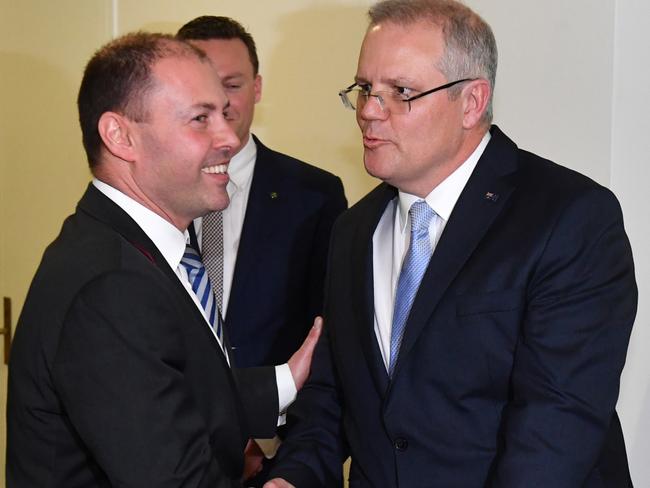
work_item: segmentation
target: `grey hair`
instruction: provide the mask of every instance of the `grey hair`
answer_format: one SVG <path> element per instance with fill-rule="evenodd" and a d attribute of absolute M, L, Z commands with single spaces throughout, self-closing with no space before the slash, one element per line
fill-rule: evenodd
<path fill-rule="evenodd" d="M 454 0 L 383 0 L 369 8 L 370 27 L 385 22 L 389 22 L 401 25 L 408 25 L 424 21 L 441 28 L 446 50 L 435 66 L 450 81 L 466 78 L 484 78 L 489 82 L 491 91 L 487 109 L 481 120 L 488 125 L 493 118 L 492 97 L 495 85 L 498 56 L 496 42 L 491 28 L 479 15 L 463 4 Z M 449 97 L 458 97 L 461 87 L 452 87 L 449 91 Z"/>

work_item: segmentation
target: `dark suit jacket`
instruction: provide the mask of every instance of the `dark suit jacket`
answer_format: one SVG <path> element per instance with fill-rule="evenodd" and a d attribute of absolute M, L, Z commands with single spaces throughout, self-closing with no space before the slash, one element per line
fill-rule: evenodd
<path fill-rule="evenodd" d="M 610 191 L 579 174 L 521 150 L 495 126 L 493 136 L 458 201 L 435 250 L 412 307 L 392 382 L 386 375 L 373 328 L 372 235 L 388 202 L 397 196 L 395 188 L 382 184 L 340 217 L 333 231 L 325 300 L 326 332 L 317 348 L 311 379 L 290 411 L 294 423 L 272 476 L 282 476 L 300 487 L 338 486 L 341 459 L 351 453 L 350 488 L 484 487 L 531 488 L 626 487 L 630 482 L 621 430 L 614 410 L 637 300 L 631 252 L 618 203 Z"/>
<path fill-rule="evenodd" d="M 282 364 L 297 350 L 306 336 L 316 315 L 322 314 L 323 287 L 330 232 L 335 219 L 347 206 L 342 184 L 339 178 L 323 170 L 268 148 L 254 137 L 257 148 L 257 157 L 239 246 L 225 322 L 235 365 L 242 367 Z"/>
<path fill-rule="evenodd" d="M 30 289 L 16 331 L 9 370 L 7 469 L 7 488 L 156 487 L 240 487 L 244 445 L 250 435 L 272 436 L 277 418 L 277 394 L 274 371 L 268 368 L 232 373 L 218 345 L 196 305 L 153 243 L 126 213 L 91 185 L 78 205 L 76 213 L 67 219 L 58 238 L 48 247 Z"/>

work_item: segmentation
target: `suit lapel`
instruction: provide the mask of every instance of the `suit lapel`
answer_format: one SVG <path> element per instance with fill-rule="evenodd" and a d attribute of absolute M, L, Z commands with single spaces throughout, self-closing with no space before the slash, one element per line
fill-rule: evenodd
<path fill-rule="evenodd" d="M 290 210 L 290 195 L 285 182 L 277 176 L 273 169 L 272 153 L 256 139 L 257 154 L 245 216 L 234 271 L 229 301 L 232 304 L 236 303 L 244 288 L 246 279 L 255 277 L 255 265 L 257 261 L 265 257 L 264 246 L 272 242 L 272 234 L 274 230 L 284 227 L 280 224 Z"/>
<path fill-rule="evenodd" d="M 394 374 L 395 377 L 407 358 L 422 330 L 426 326 L 438 303 L 509 199 L 514 187 L 507 175 L 516 170 L 517 148 L 497 127 L 493 126 L 491 139 L 459 198 L 435 250 L 415 298 L 407 321 L 404 335 Z"/>
<path fill-rule="evenodd" d="M 224 361 L 224 365 L 228 367 L 221 349 L 205 322 L 204 318 L 178 277 L 155 245 L 133 219 L 122 209 L 91 184 L 90 184 L 78 205 L 78 210 L 83 212 L 100 221 L 118 233 L 136 249 L 166 277 L 182 299 L 186 301 L 186 305 L 192 310 L 196 320 L 192 321 L 199 325 L 214 346 L 219 355 Z"/>
<path fill-rule="evenodd" d="M 357 331 L 363 352 L 379 393 L 384 396 L 388 387 L 388 377 L 377 341 L 374 329 L 374 288 L 373 265 L 373 248 L 372 241 L 375 230 L 388 204 L 397 194 L 395 188 L 384 183 L 375 189 L 370 196 L 364 216 L 359 220 L 360 224 L 356 229 L 355 235 L 351 237 L 352 247 L 352 264 L 354 268 L 350 274 L 354 282 L 352 288 L 356 296 L 351 297 L 351 303 L 358 305 L 352 307 L 356 312 L 357 316 L 354 322 L 357 326 Z"/>

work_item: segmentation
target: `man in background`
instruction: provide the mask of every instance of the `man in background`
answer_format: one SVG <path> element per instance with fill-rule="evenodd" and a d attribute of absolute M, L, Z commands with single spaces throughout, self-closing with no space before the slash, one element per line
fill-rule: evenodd
<path fill-rule="evenodd" d="M 258 366 L 284 363 L 305 337 L 315 316 L 321 314 L 323 285 L 330 231 L 334 221 L 347 205 L 340 179 L 325 171 L 266 147 L 250 131 L 256 103 L 260 101 L 262 93 L 262 81 L 254 39 L 237 21 L 226 17 L 203 16 L 186 23 L 178 32 L 177 37 L 188 41 L 205 52 L 215 67 L 230 104 L 225 117 L 241 141 L 241 146 L 233 155 L 228 170 L 230 178 L 227 188 L 231 203 L 224 211 L 213 213 L 195 222 L 196 235 L 224 317 L 234 364 L 238 366 Z"/>
<path fill-rule="evenodd" d="M 201 16 L 182 26 L 176 35 L 205 51 L 215 67 L 230 102 L 226 118 L 241 141 L 241 146 L 232 157 L 229 167 L 230 180 L 227 188 L 231 203 L 227 209 L 209 214 L 195 222 L 191 232 L 192 238 L 201 251 L 224 318 L 234 364 L 245 367 L 279 364 L 285 361 L 304 339 L 315 316 L 322 313 L 323 287 L 330 232 L 335 219 L 347 206 L 342 184 L 339 178 L 323 170 L 266 147 L 251 131 L 255 107 L 262 97 L 262 81 L 254 39 L 241 24 L 231 18 L 218 16 Z M 273 455 L 278 445 L 276 440 L 259 442 L 268 456 Z M 262 460 L 262 453 L 252 445 L 248 453 L 255 472 L 255 459 Z M 266 476 L 262 473 L 252 484 L 259 484 Z"/>
<path fill-rule="evenodd" d="M 120 37 L 100 49 L 87 64 L 78 97 L 79 121 L 93 180 L 56 240 L 48 247 L 28 293 L 17 328 L 9 366 L 6 482 L 8 488 L 96 488 L 110 486 L 149 487 L 241 487 L 245 446 L 251 436 L 272 436 L 280 416 L 308 375 L 311 350 L 318 334 L 318 326 L 288 363 L 275 368 L 231 369 L 223 332 L 208 279 L 196 250 L 189 245 L 187 228 L 196 217 L 227 206 L 228 162 L 239 140 L 225 119 L 229 104 L 215 70 L 203 52 L 169 35 L 138 33 Z"/>
<path fill-rule="evenodd" d="M 621 488 L 631 486 L 622 432 L 615 408 L 637 301 L 633 261 L 619 205 L 612 192 L 582 175 L 518 148 L 491 120 L 497 61 L 496 43 L 490 27 L 474 12 L 455 0 L 386 0 L 373 5 L 353 84 L 339 93 L 346 106 L 354 109 L 362 135 L 365 169 L 384 182 L 339 218 L 333 231 L 326 289 L 325 331 L 316 349 L 311 377 L 289 412 L 290 430 L 267 488 L 338 486 L 341 482 L 341 461 L 351 454 L 350 488 L 479 488 Z"/>

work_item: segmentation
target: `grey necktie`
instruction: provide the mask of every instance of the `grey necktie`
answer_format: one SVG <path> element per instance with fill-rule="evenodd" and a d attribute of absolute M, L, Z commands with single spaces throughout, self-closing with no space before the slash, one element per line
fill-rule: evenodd
<path fill-rule="evenodd" d="M 223 216 L 221 211 L 214 211 L 203 217 L 202 226 L 202 259 L 209 275 L 218 308 L 222 311 L 223 297 L 223 265 L 224 261 L 223 246 Z"/>

